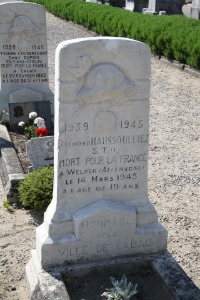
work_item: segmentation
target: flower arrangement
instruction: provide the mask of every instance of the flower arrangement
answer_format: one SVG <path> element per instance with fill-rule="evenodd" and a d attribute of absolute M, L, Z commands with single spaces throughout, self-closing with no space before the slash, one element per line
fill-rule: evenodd
<path fill-rule="evenodd" d="M 40 117 L 38 117 L 36 112 L 33 112 L 29 113 L 29 119 L 32 120 L 32 125 L 26 126 L 25 122 L 21 121 L 18 124 L 19 127 L 23 128 L 24 132 L 28 139 L 35 137 L 43 137 L 48 135 L 48 131 L 46 128 L 44 119 Z"/>
<path fill-rule="evenodd" d="M 36 134 L 41 137 L 43 136 L 47 136 L 48 134 L 48 130 L 46 128 L 42 127 L 43 128 L 37 128 L 36 130 Z"/>

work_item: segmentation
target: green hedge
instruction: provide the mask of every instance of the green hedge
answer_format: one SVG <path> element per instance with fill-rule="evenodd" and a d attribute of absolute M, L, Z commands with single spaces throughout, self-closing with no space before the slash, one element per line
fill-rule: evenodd
<path fill-rule="evenodd" d="M 145 15 L 106 5 L 100 5 L 92 3 L 87 3 L 82 0 L 31 0 L 28 2 L 33 2 L 44 5 L 48 11 L 61 18 L 73 21 L 84 26 L 89 29 L 96 32 L 101 35 L 121 37 L 126 37 L 142 41 L 148 44 L 155 55 L 163 55 L 170 59 L 174 59 L 197 69 L 200 69 L 200 20 L 190 19 L 182 15 L 166 16 Z"/>
<path fill-rule="evenodd" d="M 19 199 L 23 206 L 37 210 L 41 210 L 44 211 L 50 203 L 52 199 L 53 187 L 53 181 L 54 171 L 52 166 L 47 166 L 40 169 L 36 169 L 32 172 L 27 175 L 23 181 L 20 181 L 18 190 L 19 194 Z"/>

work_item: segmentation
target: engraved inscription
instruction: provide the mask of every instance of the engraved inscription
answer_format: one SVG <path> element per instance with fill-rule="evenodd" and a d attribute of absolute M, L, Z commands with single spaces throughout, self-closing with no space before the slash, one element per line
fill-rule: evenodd
<path fill-rule="evenodd" d="M 124 74 L 122 70 L 117 66 L 111 63 L 102 63 L 100 64 L 93 65 L 89 71 L 84 78 L 84 82 L 82 86 L 79 90 L 77 94 L 77 100 L 81 105 L 85 105 L 93 103 L 97 103 L 102 101 L 106 101 L 110 100 L 124 96 L 130 96 L 134 91 L 134 83 L 129 80 Z"/>
<path fill-rule="evenodd" d="M 47 51 L 41 50 L 19 51 L 19 47 L 18 50 L 10 52 L 6 51 L 0 51 L 1 64 L 2 78 L 1 80 L 3 84 L 21 84 L 46 82 L 48 81 L 47 74 L 47 63 L 46 59 L 47 55 Z M 3 45 L 4 48 L 7 45 Z M 43 45 L 38 45 L 40 46 L 45 46 Z"/>
<path fill-rule="evenodd" d="M 94 135 L 95 128 L 92 126 L 91 121 L 73 122 L 66 122 L 65 129 L 66 134 L 73 133 L 73 139 L 61 139 L 59 144 L 61 148 L 66 148 L 69 157 L 59 161 L 60 174 L 66 177 L 65 184 L 66 185 L 63 189 L 63 193 L 72 193 L 81 192 L 86 193 L 108 191 L 112 192 L 115 191 L 136 190 L 140 189 L 139 183 L 143 173 L 146 172 L 147 164 L 147 154 L 144 147 L 148 147 L 149 136 L 146 130 L 144 119 L 140 118 L 117 118 L 115 114 L 111 111 L 101 111 L 95 115 L 94 120 L 98 119 L 98 127 L 100 132 L 102 125 L 104 131 L 104 124 L 110 124 L 112 128 L 108 135 Z M 74 153 L 79 147 L 85 155 L 76 156 L 70 156 L 69 153 Z M 87 138 L 82 140 L 83 132 L 88 133 Z M 140 149 L 140 145 L 144 145 L 142 153 Z M 122 151 L 123 147 L 126 147 L 126 152 Z M 117 130 L 118 135 L 114 134 Z"/>
<path fill-rule="evenodd" d="M 0 55 L 1 79 L 1 83 L 2 87 L 8 87 L 12 85 L 22 85 L 42 83 L 47 83 L 48 81 L 47 68 L 48 70 L 47 61 L 47 49 L 45 37 L 43 32 L 43 28 L 34 22 L 29 16 L 25 15 L 18 15 L 9 21 L 10 25 L 9 29 L 6 33 L 4 38 L 2 38 L 0 48 Z M 41 38 L 44 36 L 44 39 Z"/>
<path fill-rule="evenodd" d="M 133 223 L 133 222 L 130 218 L 126 217 L 121 217 L 123 218 L 115 218 L 99 219 L 88 221 L 83 221 L 81 224 L 81 228 L 84 229 L 97 229 L 97 230 L 101 228 L 105 229 L 109 229 L 121 225 L 132 225 Z"/>
<path fill-rule="evenodd" d="M 94 130 L 96 133 L 107 132 L 112 132 L 116 130 L 116 116 L 113 112 L 109 111 L 101 111 L 95 116 L 94 121 Z"/>
<path fill-rule="evenodd" d="M 111 254 L 113 250 L 119 252 L 123 251 L 123 253 L 132 253 L 133 249 L 137 251 L 141 249 L 145 249 L 152 248 L 154 245 L 153 240 L 150 238 L 145 238 L 147 239 L 143 239 L 135 240 L 133 239 L 128 242 L 115 242 L 111 247 L 111 244 L 104 242 L 106 243 L 99 243 L 92 246 L 83 245 L 71 247 L 61 248 L 58 249 L 58 253 L 61 257 L 70 258 L 77 257 L 78 256 L 82 257 L 86 257 L 90 256 L 90 253 L 95 253 L 99 254 L 100 253 L 104 254 L 105 253 L 109 253 Z M 114 238 L 116 233 L 112 233 Z"/>
<path fill-rule="evenodd" d="M 40 29 L 40 27 L 33 22 L 30 17 L 29 17 L 25 15 L 22 15 L 15 17 L 13 21 L 11 26 L 10 31 L 9 39 L 11 39 L 15 36 L 16 36 L 20 35 L 24 37 L 25 36 L 31 37 L 38 33 Z"/>

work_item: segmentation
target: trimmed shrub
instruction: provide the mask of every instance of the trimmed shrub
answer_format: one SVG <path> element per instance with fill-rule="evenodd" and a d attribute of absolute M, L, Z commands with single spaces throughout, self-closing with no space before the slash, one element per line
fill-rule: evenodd
<path fill-rule="evenodd" d="M 53 167 L 49 166 L 39 169 L 37 169 L 32 172 L 26 176 L 24 180 L 19 183 L 19 189 L 18 187 L 19 195 L 19 199 L 23 206 L 37 210 L 40 210 L 45 211 L 47 207 L 50 203 L 52 199 L 53 187 Z"/>
<path fill-rule="evenodd" d="M 174 59 L 182 63 L 185 63 L 195 68 L 200 69 L 200 21 L 198 20 L 188 18 L 182 15 L 163 16 L 147 15 L 130 12 L 130 11 L 106 5 L 98 5 L 94 3 L 89 3 L 82 0 L 29 0 L 29 2 L 35 2 L 44 5 L 46 9 L 57 16 L 67 20 L 70 20 L 82 25 L 89 29 L 94 31 L 101 35 L 121 37 L 125 37 L 138 40 L 148 44 L 155 55 L 163 55 L 170 59 Z"/>

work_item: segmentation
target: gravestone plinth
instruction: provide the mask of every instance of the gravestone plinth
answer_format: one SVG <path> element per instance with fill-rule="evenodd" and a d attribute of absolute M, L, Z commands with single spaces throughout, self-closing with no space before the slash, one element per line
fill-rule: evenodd
<path fill-rule="evenodd" d="M 39 101 L 49 101 L 53 104 L 53 95 L 49 88 L 48 77 L 47 44 L 46 21 L 46 17 L 45 10 L 43 6 L 31 3 L 20 2 L 15 2 L 0 4 L 0 110 L 9 111 L 8 103 L 13 103 Z"/>
<path fill-rule="evenodd" d="M 149 0 L 148 10 L 147 10 L 143 13 L 148 14 L 155 14 L 160 12 L 161 11 L 166 11 L 166 14 L 182 14 L 182 6 L 184 5 L 185 1 L 186 0 Z"/>
<path fill-rule="evenodd" d="M 63 42 L 57 47 L 56 56 L 55 139 L 54 158 L 54 186 L 53 199 L 44 216 L 44 223 L 37 229 L 36 246 L 37 255 L 42 266 L 57 265 L 67 262 L 88 261 L 121 257 L 129 255 L 158 252 L 166 249 L 167 239 L 167 231 L 158 221 L 157 213 L 148 197 L 148 168 L 150 69 L 151 54 L 147 45 L 133 40 L 120 38 L 101 38 L 78 39 Z"/>

